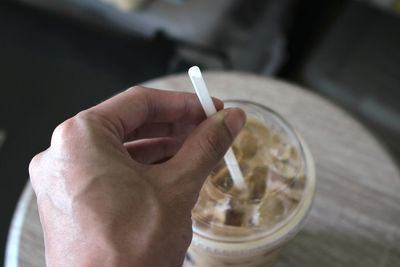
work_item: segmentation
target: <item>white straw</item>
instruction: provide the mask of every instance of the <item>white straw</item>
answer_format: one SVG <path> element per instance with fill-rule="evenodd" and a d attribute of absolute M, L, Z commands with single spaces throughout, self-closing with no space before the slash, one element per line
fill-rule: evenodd
<path fill-rule="evenodd" d="M 188 73 L 197 95 L 204 110 L 207 116 L 207 117 L 211 116 L 216 113 L 216 109 L 210 95 L 203 78 L 200 69 L 196 66 L 194 66 L 189 69 Z M 239 167 L 239 165 L 231 147 L 230 147 L 224 157 L 224 159 L 234 183 L 237 187 L 241 189 L 245 189 L 246 187 L 243 176 Z"/>

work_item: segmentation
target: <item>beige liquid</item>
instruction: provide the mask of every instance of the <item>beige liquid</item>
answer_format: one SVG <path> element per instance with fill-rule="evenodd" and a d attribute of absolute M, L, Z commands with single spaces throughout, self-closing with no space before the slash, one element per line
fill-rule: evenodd
<path fill-rule="evenodd" d="M 233 148 L 247 185 L 247 190 L 239 190 L 233 183 L 226 165 L 222 160 L 207 179 L 200 193 L 198 201 L 192 212 L 192 217 L 195 231 L 193 240 L 183 266 L 267 266 L 274 261 L 279 251 L 279 246 L 269 247 L 270 240 L 262 241 L 269 233 L 275 232 L 293 216 L 303 196 L 306 180 L 304 172 L 304 161 L 301 157 L 297 147 L 289 141 L 286 135 L 278 129 L 271 126 L 267 128 L 264 124 L 254 118 L 248 118 L 246 125 L 234 141 Z"/>

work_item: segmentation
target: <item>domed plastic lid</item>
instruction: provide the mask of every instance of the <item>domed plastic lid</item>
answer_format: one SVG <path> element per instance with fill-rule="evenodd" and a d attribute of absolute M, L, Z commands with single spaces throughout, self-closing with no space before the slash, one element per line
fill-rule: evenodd
<path fill-rule="evenodd" d="M 232 148 L 237 158 L 243 175 L 247 184 L 247 188 L 243 190 L 239 189 L 235 186 L 223 159 L 208 177 L 200 193 L 198 201 L 192 211 L 193 227 L 196 234 L 215 240 L 226 241 L 241 241 L 263 237 L 276 230 L 287 222 L 296 211 L 305 193 L 307 183 L 305 165 L 305 156 L 298 137 L 295 132 L 285 120 L 270 109 L 253 103 L 241 101 L 227 101 L 225 106 L 237 106 L 245 110 L 248 116 L 246 125 L 236 138 Z"/>

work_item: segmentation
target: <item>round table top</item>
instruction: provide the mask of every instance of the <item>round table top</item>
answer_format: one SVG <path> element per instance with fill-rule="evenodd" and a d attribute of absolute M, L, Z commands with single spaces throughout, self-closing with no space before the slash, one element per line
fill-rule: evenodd
<path fill-rule="evenodd" d="M 283 248 L 274 267 L 299 266 L 346 266 L 379 267 L 400 266 L 400 180 L 399 169 L 383 148 L 364 127 L 345 112 L 330 102 L 297 86 L 270 78 L 232 72 L 206 72 L 204 76 L 211 94 L 222 99 L 246 99 L 266 105 L 287 118 L 303 137 L 308 144 L 315 159 L 317 178 L 317 188 L 314 204 L 303 228 L 297 236 Z M 6 267 L 21 266 L 45 266 L 43 237 L 34 194 L 28 181 L 15 213 L 10 231 L 6 256 Z M 188 75 L 174 75 L 147 82 L 145 86 L 162 89 L 185 91 L 193 91 Z"/>

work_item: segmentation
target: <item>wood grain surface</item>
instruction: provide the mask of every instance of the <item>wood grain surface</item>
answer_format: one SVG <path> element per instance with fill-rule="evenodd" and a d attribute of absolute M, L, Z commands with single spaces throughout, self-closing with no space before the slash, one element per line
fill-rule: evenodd
<path fill-rule="evenodd" d="M 297 86 L 273 79 L 240 73 L 210 72 L 204 75 L 211 94 L 222 99 L 244 99 L 254 101 L 270 107 L 288 119 L 303 137 L 308 144 L 315 159 L 317 176 L 317 189 L 314 204 L 303 229 L 292 242 L 286 245 L 281 252 L 275 265 L 277 267 L 302 266 L 335 267 L 339 266 L 370 267 L 400 267 L 400 176 L 398 167 L 382 147 L 367 130 L 344 111 L 328 101 Z M 7 246 L 6 267 L 23 266 L 45 266 L 43 238 L 34 194 L 28 182 L 15 213 Z M 162 78 L 148 82 L 146 86 L 163 89 L 185 91 L 193 91 L 189 78 L 185 75 L 177 75 Z"/>

